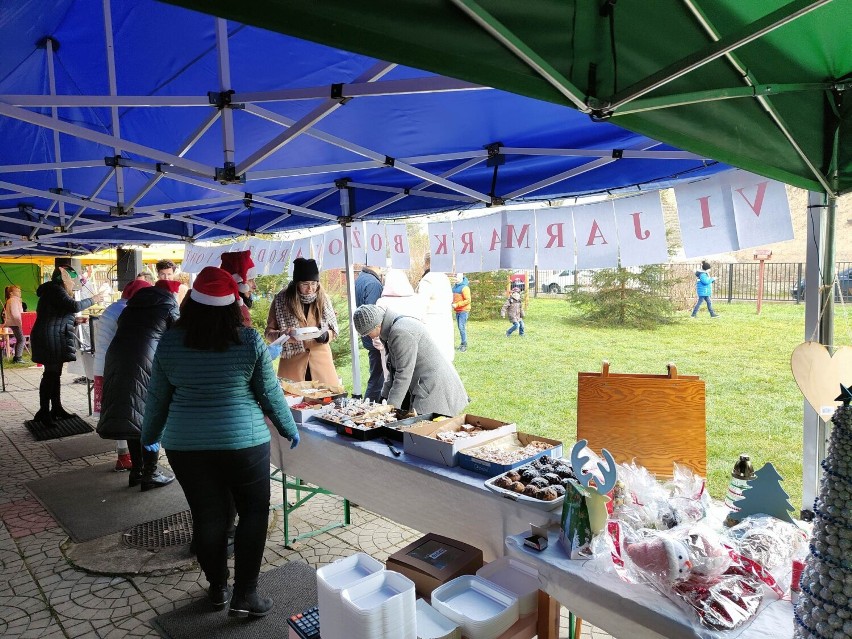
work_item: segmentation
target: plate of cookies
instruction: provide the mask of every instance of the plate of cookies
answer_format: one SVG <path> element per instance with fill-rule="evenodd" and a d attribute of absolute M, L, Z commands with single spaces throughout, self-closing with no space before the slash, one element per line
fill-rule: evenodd
<path fill-rule="evenodd" d="M 569 479 L 576 479 L 569 462 L 544 456 L 530 463 L 508 471 L 486 481 L 485 485 L 490 489 L 509 498 L 547 510 L 552 510 L 561 507 Z"/>

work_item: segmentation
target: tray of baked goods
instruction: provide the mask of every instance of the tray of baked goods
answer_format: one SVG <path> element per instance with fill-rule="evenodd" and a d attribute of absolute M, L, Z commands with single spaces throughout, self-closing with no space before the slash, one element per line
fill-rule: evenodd
<path fill-rule="evenodd" d="M 327 398 L 334 399 L 345 397 L 346 392 L 343 386 L 324 383 L 316 381 L 304 381 L 298 382 L 282 378 L 278 378 L 282 389 L 287 394 L 293 396 L 299 396 L 307 400 L 322 400 Z"/>
<path fill-rule="evenodd" d="M 325 406 L 311 417 L 312 419 L 336 428 L 339 434 L 363 440 L 386 435 L 384 428 L 387 424 L 397 421 L 397 409 L 391 405 L 374 402 L 368 399 L 349 399 L 343 398 Z"/>
<path fill-rule="evenodd" d="M 385 434 L 389 439 L 400 442 L 404 440 L 403 434 L 412 427 L 427 422 L 438 422 L 444 420 L 449 419 L 449 416 L 438 414 L 440 413 L 428 413 L 420 415 L 409 416 L 401 411 L 397 411 L 397 421 L 385 424 Z"/>
<path fill-rule="evenodd" d="M 458 462 L 461 467 L 491 477 L 501 473 L 505 473 L 512 469 L 534 461 L 543 456 L 548 456 L 561 459 L 563 446 L 561 441 L 527 433 L 514 432 L 492 440 L 480 445 L 463 449 L 458 454 Z"/>
<path fill-rule="evenodd" d="M 547 456 L 543 456 L 530 463 L 508 471 L 486 481 L 485 485 L 490 489 L 508 498 L 546 510 L 553 510 L 561 506 L 568 482 L 576 478 L 570 465 L 567 461 Z"/>

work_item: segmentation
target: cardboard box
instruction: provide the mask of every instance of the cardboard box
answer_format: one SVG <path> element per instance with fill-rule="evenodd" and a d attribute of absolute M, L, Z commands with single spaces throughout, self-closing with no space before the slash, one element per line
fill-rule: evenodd
<path fill-rule="evenodd" d="M 483 565 L 482 551 L 465 543 L 432 533 L 429 533 L 393 554 L 387 559 L 386 568 L 400 573 L 412 580 L 415 584 L 417 594 L 430 600 L 432 591 L 439 586 L 459 576 L 466 575 L 474 575 Z"/>
<path fill-rule="evenodd" d="M 475 456 L 476 450 L 482 446 L 469 447 L 458 453 L 458 462 L 461 467 L 491 477 L 504 473 L 512 469 L 526 464 L 546 455 L 556 458 L 562 458 L 563 445 L 561 441 L 521 432 L 507 435 L 488 442 L 484 445 L 497 447 L 507 450 L 519 450 L 533 441 L 540 441 L 551 445 L 550 448 L 511 464 L 502 464 L 481 459 Z"/>
<path fill-rule="evenodd" d="M 517 431 L 516 425 L 478 416 L 466 414 L 437 422 L 428 422 L 421 425 L 412 426 L 403 433 L 403 443 L 406 453 L 417 456 L 449 466 L 456 466 L 458 462 L 458 452 L 463 449 L 479 445 Z M 450 442 L 445 442 L 436 438 L 436 434 L 440 432 L 452 432 L 459 431 L 465 424 L 478 427 L 487 431 L 467 438 L 460 439 Z"/>

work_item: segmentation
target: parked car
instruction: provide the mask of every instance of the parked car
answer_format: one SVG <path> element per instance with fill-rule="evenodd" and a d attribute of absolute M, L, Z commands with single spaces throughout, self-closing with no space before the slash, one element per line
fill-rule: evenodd
<path fill-rule="evenodd" d="M 836 286 L 834 292 L 834 297 L 836 301 L 840 300 L 841 293 L 844 301 L 852 301 L 852 267 L 841 271 L 837 273 L 837 280 L 839 284 L 839 292 Z M 805 292 L 805 279 L 803 278 L 798 284 L 791 289 L 791 295 L 794 299 L 803 300 Z"/>
<path fill-rule="evenodd" d="M 539 275 L 541 283 L 541 293 L 561 294 L 573 285 L 574 280 L 572 270 L 564 270 L 560 272 L 554 271 L 539 271 Z"/>

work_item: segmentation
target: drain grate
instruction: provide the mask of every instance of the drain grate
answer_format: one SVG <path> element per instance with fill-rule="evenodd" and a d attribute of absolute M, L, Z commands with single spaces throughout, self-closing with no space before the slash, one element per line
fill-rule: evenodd
<path fill-rule="evenodd" d="M 188 544 L 192 541 L 192 531 L 193 523 L 191 511 L 187 510 L 166 517 L 137 525 L 123 534 L 123 543 L 128 546 L 140 548 L 165 548 Z"/>

